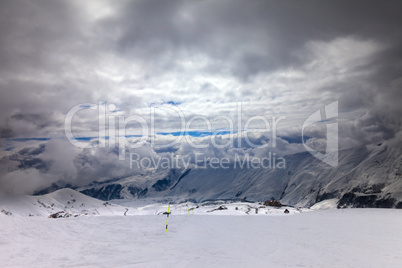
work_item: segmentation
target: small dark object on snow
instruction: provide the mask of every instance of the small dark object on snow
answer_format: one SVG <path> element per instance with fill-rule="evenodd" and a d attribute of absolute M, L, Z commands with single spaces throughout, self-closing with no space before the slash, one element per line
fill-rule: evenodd
<path fill-rule="evenodd" d="M 49 218 L 60 218 L 64 216 L 60 215 L 60 214 L 65 213 L 64 211 L 60 211 L 58 212 L 57 212 L 53 214 L 49 215 L 48 219 Z"/>
<path fill-rule="evenodd" d="M 218 210 L 227 210 L 228 208 L 227 207 L 222 205 L 223 206 L 220 206 L 217 208 L 210 211 L 206 211 L 208 212 L 212 212 Z"/>
<path fill-rule="evenodd" d="M 281 203 L 281 202 L 277 200 L 275 201 L 268 200 L 264 202 L 263 205 L 267 206 L 280 207 L 284 205 L 282 204 Z"/>
<path fill-rule="evenodd" d="M 284 213 L 287 214 L 289 214 L 289 210 L 287 209 L 285 209 Z"/>
<path fill-rule="evenodd" d="M 2 214 L 3 212 L 4 214 L 9 216 L 13 214 L 12 213 L 3 209 L 4 210 L 1 210 Z"/>

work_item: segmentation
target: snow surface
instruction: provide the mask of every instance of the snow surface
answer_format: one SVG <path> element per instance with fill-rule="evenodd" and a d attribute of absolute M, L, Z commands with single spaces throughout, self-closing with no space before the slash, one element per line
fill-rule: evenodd
<path fill-rule="evenodd" d="M 401 228 L 402 214 L 397 210 L 373 209 L 347 209 L 345 210 L 326 210 L 276 217 L 197 215 L 170 215 L 169 228 L 165 233 L 165 224 L 166 216 L 89 216 L 73 218 L 51 219 L 40 217 L 11 217 L 0 214 L 1 227 L 0 234 L 0 267 L 25 267 L 29 266 L 44 267 L 70 267 L 74 266 L 93 267 L 274 267 L 402 267 L 402 258 L 400 251 L 402 244 Z"/>
<path fill-rule="evenodd" d="M 303 209 L 303 213 L 289 207 L 290 214 L 283 214 L 284 208 L 260 208 L 258 213 L 245 213 L 248 208 L 260 205 L 253 203 L 219 203 L 189 204 L 190 208 L 200 206 L 188 215 L 187 204 L 179 204 L 171 205 L 172 213 L 169 218 L 169 229 L 165 232 L 166 215 L 160 214 L 167 210 L 167 204 L 152 204 L 138 203 L 115 205 L 104 205 L 102 201 L 96 200 L 71 190 L 62 190 L 48 195 L 39 197 L 19 196 L 1 196 L 0 201 L 0 210 L 8 209 L 13 215 L 0 214 L 0 267 L 198 267 L 402 267 L 402 256 L 400 252 L 402 245 L 402 214 L 400 210 L 390 209 L 347 209 L 309 210 Z M 78 217 L 51 219 L 47 218 L 48 207 L 47 202 L 53 202 L 54 206 L 63 206 L 74 211 Z M 87 210 L 92 211 L 96 208 L 104 208 L 98 213 L 85 215 L 71 203 L 71 197 L 77 200 L 73 203 L 84 203 Z M 228 210 L 207 211 L 224 205 Z M 32 208 L 39 216 L 28 217 L 26 213 L 32 213 Z M 126 206 L 131 214 L 125 217 L 122 212 L 126 211 Z M 44 207 L 37 203 L 38 198 L 44 203 Z"/>

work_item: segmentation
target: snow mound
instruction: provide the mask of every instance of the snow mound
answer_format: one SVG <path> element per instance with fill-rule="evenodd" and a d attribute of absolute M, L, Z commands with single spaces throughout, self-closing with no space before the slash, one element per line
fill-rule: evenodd
<path fill-rule="evenodd" d="M 52 214 L 59 212 L 66 216 L 95 215 L 122 215 L 126 212 L 125 208 L 117 205 L 95 199 L 68 188 L 65 188 L 45 195 L 35 196 L 8 194 L 4 194 L 0 195 L 0 210 L 3 215 L 12 216 L 44 216 L 48 217 Z"/>
<path fill-rule="evenodd" d="M 337 204 L 339 200 L 340 199 L 335 198 L 334 199 L 330 199 L 324 200 L 320 202 L 317 203 L 310 208 L 314 210 L 321 209 L 335 209 L 337 208 Z"/>

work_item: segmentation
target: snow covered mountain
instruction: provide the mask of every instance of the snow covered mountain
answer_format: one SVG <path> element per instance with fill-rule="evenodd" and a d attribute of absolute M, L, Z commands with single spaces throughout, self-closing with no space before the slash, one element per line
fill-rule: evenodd
<path fill-rule="evenodd" d="M 92 215 L 124 215 L 126 209 L 123 207 L 96 199 L 83 194 L 68 188 L 66 188 L 44 195 L 38 196 L 34 196 L 11 194 L 0 194 L 0 214 L 12 216 L 49 216 L 53 214 L 57 214 L 64 217 L 69 216 Z"/>
<path fill-rule="evenodd" d="M 174 169 L 153 171 L 139 175 L 91 185 L 77 189 L 87 195 L 103 200 L 152 198 L 176 200 L 191 200 L 195 202 L 223 199 L 244 199 L 254 201 L 263 201 L 269 199 L 276 199 L 285 204 L 300 206 L 309 206 L 326 199 L 338 199 L 338 207 L 382 207 L 389 208 L 393 207 L 402 208 L 402 157 L 400 144 L 381 144 L 350 149 L 339 152 L 339 165 L 334 168 L 320 161 L 307 152 L 286 156 L 286 169 L 279 169 L 243 167 L 232 165 L 228 168 L 196 168 L 184 170 Z"/>
<path fill-rule="evenodd" d="M 280 206 L 271 206 L 260 203 L 224 201 L 215 201 L 199 203 L 195 204 L 190 202 L 186 202 L 171 204 L 160 202 L 156 202 L 150 199 L 146 200 L 116 200 L 112 203 L 99 200 L 85 195 L 69 188 L 65 188 L 42 196 L 36 196 L 9 194 L 0 194 L 0 217 L 4 216 L 21 217 L 31 217 L 36 216 L 54 218 L 65 218 L 83 216 L 122 216 L 145 215 L 159 215 L 166 214 L 169 205 L 170 212 L 175 215 L 188 215 L 192 214 L 203 215 L 282 215 L 290 214 L 291 215 L 312 210 Z"/>

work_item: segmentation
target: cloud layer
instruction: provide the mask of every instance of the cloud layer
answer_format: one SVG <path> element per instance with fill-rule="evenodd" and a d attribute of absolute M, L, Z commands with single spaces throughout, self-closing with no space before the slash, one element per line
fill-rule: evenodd
<path fill-rule="evenodd" d="M 52 1 L 48 0 L 26 1 L 3 2 L 0 12 L 0 93 L 0 131 L 2 154 L 1 188 L 12 189 L 32 177 L 32 187 L 26 187 L 28 192 L 57 181 L 75 182 L 79 180 L 88 183 L 101 177 L 105 179 L 127 175 L 126 163 L 116 160 L 112 150 L 80 150 L 65 141 L 65 117 L 72 108 L 83 103 L 116 108 L 108 110 L 104 120 L 106 129 L 110 129 L 111 117 L 139 115 L 150 125 L 151 112 L 155 112 L 154 123 L 156 133 L 179 132 L 182 125 L 177 110 L 183 115 L 191 131 L 228 129 L 245 130 L 247 120 L 255 116 L 268 118 L 286 116 L 278 125 L 278 136 L 292 138 L 300 137 L 302 124 L 310 114 L 337 100 L 339 104 L 339 123 L 340 147 L 344 148 L 394 139 L 400 137 L 402 112 L 402 61 L 401 4 L 397 1 L 324 1 L 179 1 L 174 0 L 106 1 Z M 82 137 L 96 137 L 99 131 L 98 110 L 81 110 L 73 116 L 72 134 Z M 324 149 L 326 125 L 324 121 L 306 128 L 311 144 Z M 192 150 L 185 143 L 179 143 L 169 148 L 144 147 L 144 153 L 157 154 L 169 153 L 185 155 Z M 278 147 L 283 155 L 304 150 L 299 144 L 293 144 L 279 138 Z M 36 150 L 40 145 L 14 139 L 45 138 L 43 151 L 35 157 L 20 150 Z M 242 146 L 229 147 L 219 150 L 211 146 L 202 153 L 217 155 L 226 155 Z M 127 135 L 141 133 L 140 124 L 127 124 Z M 270 131 L 253 135 L 258 142 L 270 142 Z M 264 128 L 262 120 L 255 120 L 248 129 Z M 171 138 L 165 135 L 156 135 L 160 144 Z M 13 154 L 19 161 L 9 160 Z M 241 102 L 241 117 L 239 121 L 239 106 Z M 205 143 L 205 138 L 193 138 Z M 212 125 L 205 124 L 205 119 L 209 119 Z"/>

